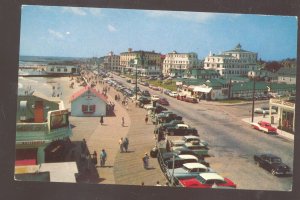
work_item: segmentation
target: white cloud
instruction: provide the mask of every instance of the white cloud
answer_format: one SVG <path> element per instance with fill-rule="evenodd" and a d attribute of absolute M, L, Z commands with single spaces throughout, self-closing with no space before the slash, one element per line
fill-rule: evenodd
<path fill-rule="evenodd" d="M 108 26 L 108 30 L 111 32 L 116 32 L 117 30 L 115 27 L 109 24 Z"/>
<path fill-rule="evenodd" d="M 68 31 L 64 34 L 68 35 L 72 34 Z"/>
<path fill-rule="evenodd" d="M 167 17 L 184 20 L 189 21 L 193 21 L 200 22 L 202 23 L 212 19 L 221 14 L 213 13 L 206 13 L 194 12 L 176 11 L 145 11 L 146 14 L 150 17 Z"/>
<path fill-rule="evenodd" d="M 87 14 L 84 8 L 70 7 L 65 7 L 67 8 L 63 8 L 63 12 L 68 12 L 72 13 L 76 15 L 85 16 Z"/>
<path fill-rule="evenodd" d="M 55 38 L 62 39 L 64 38 L 63 34 L 57 31 L 51 30 L 53 29 L 48 29 L 49 34 L 55 37 Z"/>

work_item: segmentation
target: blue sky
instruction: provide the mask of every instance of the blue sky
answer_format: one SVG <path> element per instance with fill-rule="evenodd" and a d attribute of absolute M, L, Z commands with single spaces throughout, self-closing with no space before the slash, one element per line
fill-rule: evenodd
<path fill-rule="evenodd" d="M 116 54 L 126 52 L 130 47 L 134 50 L 145 50 L 158 52 L 164 54 L 171 52 L 175 50 L 181 53 L 196 52 L 201 60 L 211 52 L 216 54 L 232 49 L 240 42 L 243 49 L 250 51 L 257 52 L 259 57 L 264 60 L 278 60 L 288 58 L 297 58 L 297 17 L 235 14 L 208 13 L 192 12 L 158 11 L 119 9 L 42 6 L 23 6 L 21 20 L 20 55 L 44 56 L 83 57 L 106 56 L 111 50 Z"/>

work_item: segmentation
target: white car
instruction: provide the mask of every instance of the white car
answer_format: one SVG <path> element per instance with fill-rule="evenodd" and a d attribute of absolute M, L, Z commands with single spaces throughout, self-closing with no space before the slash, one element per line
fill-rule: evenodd
<path fill-rule="evenodd" d="M 161 98 L 157 95 L 152 95 L 151 98 L 152 101 L 156 101 L 160 99 Z"/>
<path fill-rule="evenodd" d="M 173 97 L 177 97 L 178 95 L 178 93 L 173 91 L 172 90 L 169 94 L 169 96 Z"/>
<path fill-rule="evenodd" d="M 269 114 L 270 112 L 270 110 L 266 108 L 255 108 L 254 112 L 258 114 Z M 277 112 L 275 109 L 271 109 L 271 113 L 274 114 L 278 113 Z"/>

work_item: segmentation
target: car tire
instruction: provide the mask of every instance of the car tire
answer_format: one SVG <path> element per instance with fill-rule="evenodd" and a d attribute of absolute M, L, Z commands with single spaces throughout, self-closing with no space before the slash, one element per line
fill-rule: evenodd
<path fill-rule="evenodd" d="M 274 177 L 276 174 L 276 173 L 275 169 L 273 169 L 272 168 L 271 173 Z"/>

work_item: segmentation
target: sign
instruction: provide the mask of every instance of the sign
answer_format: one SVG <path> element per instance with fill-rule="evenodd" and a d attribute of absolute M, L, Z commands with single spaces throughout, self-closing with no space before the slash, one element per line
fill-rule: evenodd
<path fill-rule="evenodd" d="M 59 115 L 68 114 L 68 110 L 60 110 L 56 111 L 49 111 L 51 112 L 51 116 L 55 116 Z"/>
<path fill-rule="evenodd" d="M 47 142 L 43 140 L 39 140 L 41 141 L 18 141 L 17 144 L 28 145 L 39 145 L 44 144 Z"/>

